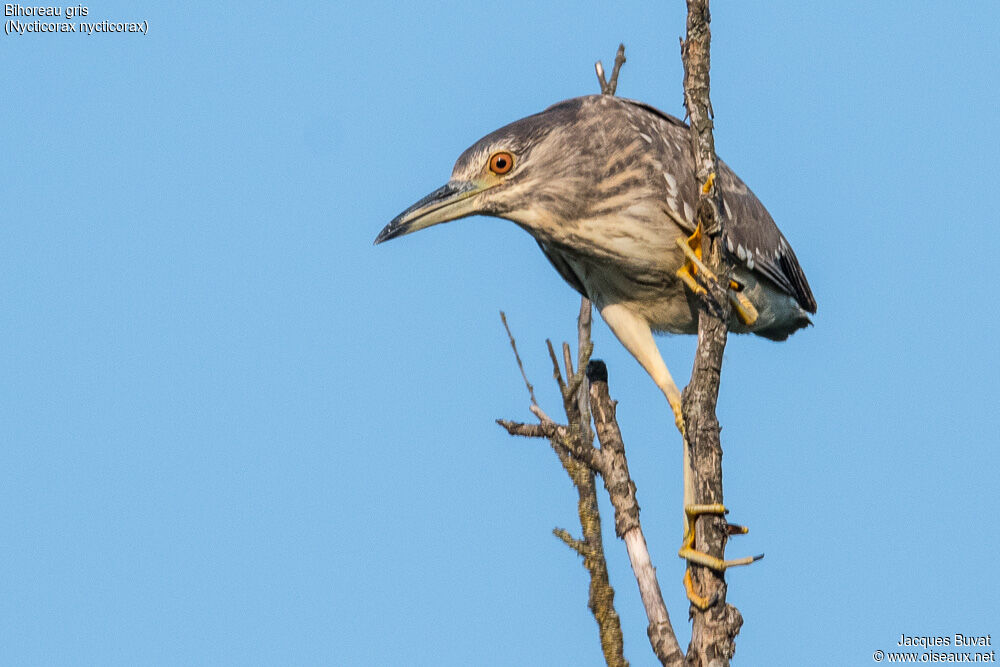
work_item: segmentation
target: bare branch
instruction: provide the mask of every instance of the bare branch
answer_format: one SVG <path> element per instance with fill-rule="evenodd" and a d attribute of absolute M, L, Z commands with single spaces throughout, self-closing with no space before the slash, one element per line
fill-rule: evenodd
<path fill-rule="evenodd" d="M 606 90 L 608 85 L 606 80 L 603 66 L 601 61 L 599 60 L 595 62 L 595 69 L 596 73 L 602 93 Z"/>
<path fill-rule="evenodd" d="M 553 529 L 553 534 L 565 543 L 570 548 L 576 552 L 582 557 L 586 557 L 587 555 L 586 546 L 584 541 L 573 538 L 567 530 L 560 528 Z"/>
<path fill-rule="evenodd" d="M 630 476 L 621 433 L 616 420 L 615 402 L 611 400 L 608 390 L 606 365 L 600 361 L 593 361 L 588 365 L 587 373 L 590 380 L 590 396 L 597 436 L 601 445 L 599 461 L 602 477 L 615 511 L 616 534 L 624 541 L 638 585 L 649 623 L 647 631 L 654 652 L 663 665 L 683 665 L 684 657 L 674 633 L 650 557 L 639 519 L 639 507 L 636 497 L 636 487 Z"/>
<path fill-rule="evenodd" d="M 568 343 L 563 342 L 562 346 L 563 358 L 568 385 L 571 390 L 570 393 L 574 393 L 580 382 L 577 382 L 575 387 L 573 381 L 576 374 L 573 367 L 571 352 Z"/>
<path fill-rule="evenodd" d="M 588 604 L 598 625 L 601 646 L 607 664 L 616 667 L 628 667 L 624 656 L 623 638 L 619 618 L 614 606 L 614 591 L 610 584 L 605 557 L 593 467 L 598 450 L 593 447 L 589 411 L 584 409 L 585 402 L 579 401 L 565 385 L 551 341 L 546 341 L 553 364 L 554 376 L 562 393 L 569 426 L 554 424 L 538 406 L 505 317 L 501 312 L 502 319 L 524 379 L 532 399 L 532 412 L 541 419 L 541 424 L 525 424 L 502 420 L 497 422 L 513 435 L 547 438 L 578 492 L 578 514 L 584 536 L 578 541 L 563 529 L 556 528 L 553 533 L 582 558 L 590 577 Z M 589 319 L 585 318 L 581 309 L 578 334 L 584 343 L 579 359 L 585 364 L 592 348 L 589 339 Z M 571 382 L 580 387 L 580 372 L 573 373 L 571 359 L 566 348 L 567 373 L 572 376 Z"/>
<path fill-rule="evenodd" d="M 614 590 L 610 584 L 604 552 L 600 518 L 597 500 L 597 490 L 594 473 L 584 462 L 570 457 L 560 457 L 565 468 L 573 480 L 578 492 L 578 512 L 583 532 L 583 539 L 579 541 L 582 551 L 578 551 L 584 560 L 584 565 L 590 574 L 588 605 L 598 623 L 600 639 L 606 662 L 610 666 L 627 667 L 628 663 L 624 657 L 623 637 L 618 616 L 614 606 Z"/>
<path fill-rule="evenodd" d="M 617 87 L 619 73 L 622 66 L 626 61 L 625 54 L 625 48 L 623 44 L 620 44 L 616 53 L 615 63 L 613 67 L 612 74 L 608 82 L 608 89 L 605 94 L 615 95 Z"/>
<path fill-rule="evenodd" d="M 578 318 L 578 346 L 577 373 L 583 373 L 589 362 L 593 349 L 593 345 L 591 341 L 592 315 L 592 308 L 590 300 L 585 297 L 581 297 L 581 303 Z M 593 433 L 590 428 L 591 416 L 589 401 L 589 388 L 582 382 L 577 394 L 577 408 L 580 415 L 580 422 L 586 431 L 582 435 L 588 443 L 593 443 Z"/>
<path fill-rule="evenodd" d="M 566 530 L 556 529 L 555 534 L 584 558 L 584 563 L 591 575 L 591 592 L 589 605 L 598 621 L 605 657 L 609 664 L 625 664 L 620 649 L 620 623 L 612 605 L 613 591 L 607 581 L 594 480 L 594 472 L 601 475 L 615 511 L 616 534 L 624 541 L 649 621 L 647 632 L 653 650 L 663 665 L 680 666 L 685 662 L 671 624 L 641 527 L 635 485 L 629 474 L 622 438 L 615 416 L 615 404 L 610 398 L 607 387 L 607 370 L 602 361 L 588 361 L 592 345 L 589 340 L 590 303 L 584 300 L 578 320 L 578 334 L 585 345 L 578 359 L 587 370 L 577 369 L 564 391 L 564 408 L 570 421 L 569 427 L 553 423 L 528 424 L 497 420 L 511 435 L 548 438 L 579 492 L 578 510 L 584 533 L 583 540 L 573 539 Z M 588 392 L 587 413 L 591 410 L 601 448 L 594 447 L 589 429 L 585 431 L 581 419 L 581 398 L 575 395 L 574 386 Z M 547 341 L 556 379 L 561 382 L 560 362 L 551 343 Z M 564 361 L 571 372 L 572 366 L 568 346 L 564 346 Z"/>
<path fill-rule="evenodd" d="M 501 309 L 500 314 L 501 319 L 506 331 L 519 369 L 529 394 L 531 405 L 529 409 L 543 422 L 553 422 L 544 412 L 539 405 L 536 398 L 533 390 L 533 386 L 528 379 L 513 336 L 507 321 L 505 313 Z"/>
<path fill-rule="evenodd" d="M 559 362 L 550 339 L 546 339 L 547 348 L 553 364 L 553 376 L 557 383 L 560 389 L 561 395 L 565 395 L 566 391 L 566 386 L 559 366 Z"/>
<path fill-rule="evenodd" d="M 581 302 L 580 311 L 578 317 L 578 368 L 585 368 L 593 349 L 593 345 L 591 341 L 592 317 L 592 306 L 590 300 L 585 297 L 581 297 Z"/>
<path fill-rule="evenodd" d="M 694 482 L 695 502 L 699 504 L 723 503 L 720 432 L 716 409 L 723 355 L 727 338 L 726 322 L 730 311 L 729 299 L 715 297 L 717 309 L 709 308 L 703 299 L 699 313 L 698 344 L 691 380 L 683 393 L 683 409 Z M 728 269 L 721 256 L 717 236 L 726 224 L 720 191 L 715 182 L 718 165 L 714 145 L 712 112 L 710 98 L 710 29 L 709 0 L 687 0 L 687 33 L 681 48 L 685 74 L 684 81 L 685 105 L 690 126 L 697 178 L 704 186 L 701 190 L 697 213 L 699 223 L 712 237 L 708 263 L 724 285 L 728 282 Z M 726 587 L 723 573 L 690 563 L 693 583 L 702 596 L 711 600 L 711 605 L 704 611 L 692 605 L 692 635 L 687 657 L 691 664 L 728 666 L 735 649 L 734 640 L 743 622 L 737 609 L 726 603 Z M 725 544 L 729 533 L 727 523 L 721 516 L 703 515 L 696 519 L 696 549 L 720 558 L 724 557 Z"/>
<path fill-rule="evenodd" d="M 549 438 L 564 438 L 568 432 L 568 428 L 551 422 L 535 424 L 530 424 L 515 422 L 508 420 L 499 419 L 495 422 L 506 429 L 509 434 L 525 437 Z"/>
<path fill-rule="evenodd" d="M 552 422 L 551 418 L 537 405 L 530 405 L 529 410 L 542 422 Z"/>
<path fill-rule="evenodd" d="M 605 81 L 604 69 L 600 60 L 595 63 L 595 69 L 600 86 L 602 94 L 614 95 L 616 91 L 619 72 L 623 64 L 626 62 L 624 45 L 620 44 L 617 51 L 615 61 L 610 79 Z"/>

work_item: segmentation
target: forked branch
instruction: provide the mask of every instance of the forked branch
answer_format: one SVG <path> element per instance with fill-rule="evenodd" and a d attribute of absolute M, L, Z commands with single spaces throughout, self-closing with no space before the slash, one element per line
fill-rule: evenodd
<path fill-rule="evenodd" d="M 569 387 L 563 379 L 551 342 L 547 342 L 554 364 L 554 373 L 561 392 L 568 425 L 557 424 L 544 413 L 538 404 L 526 374 L 504 314 L 500 314 L 530 397 L 532 413 L 541 421 L 536 424 L 516 423 L 504 420 L 497 420 L 511 435 L 547 438 L 577 490 L 578 498 L 578 512 L 583 538 L 574 539 L 566 529 L 555 528 L 553 533 L 581 557 L 590 577 L 588 606 L 591 610 L 598 625 L 602 649 L 607 664 L 616 667 L 626 666 L 620 620 L 614 606 L 614 591 L 610 583 L 605 558 L 595 478 L 590 463 L 572 455 L 572 451 L 586 451 L 593 439 L 590 433 L 589 407 L 585 408 L 570 386 L 579 386 L 586 381 L 582 373 L 573 371 L 571 358 L 566 358 L 567 372 L 570 376 Z M 586 364 L 590 354 L 589 335 L 589 318 L 584 318 L 582 311 L 578 323 L 581 339 L 585 336 L 587 343 L 581 350 L 578 363 Z M 589 317 L 589 301 L 586 313 Z"/>
<path fill-rule="evenodd" d="M 591 572 L 591 607 L 601 627 L 602 644 L 608 664 L 621 664 L 610 659 L 598 605 L 595 606 L 595 574 L 588 562 L 587 546 L 597 544 L 588 535 L 585 517 L 597 516 L 596 503 L 592 512 L 584 513 L 584 488 L 588 489 L 587 500 L 597 497 L 589 494 L 596 473 L 601 475 L 615 511 L 615 533 L 624 541 L 648 619 L 647 633 L 653 650 L 662 664 L 676 667 L 684 664 L 684 656 L 676 639 L 649 554 L 639 518 L 639 507 L 636 497 L 636 487 L 630 476 L 621 433 L 616 420 L 615 405 L 608 392 L 606 365 L 600 361 L 589 361 L 590 346 L 588 334 L 574 372 L 568 346 L 564 346 L 564 362 L 572 376 L 564 381 L 558 358 L 552 345 L 548 342 L 555 378 L 560 388 L 569 425 L 547 422 L 528 424 L 497 420 L 512 435 L 548 438 L 580 492 L 581 521 L 585 535 L 584 540 L 574 540 L 565 530 L 557 529 L 556 533 L 568 546 L 584 556 L 585 564 Z M 586 390 L 600 447 L 595 447 L 589 431 L 589 415 L 585 427 L 581 419 L 581 405 L 576 386 Z M 581 332 L 589 309 L 589 302 L 582 305 L 578 326 Z M 603 565 L 603 550 L 598 561 Z M 581 479 L 591 485 L 577 483 Z M 617 613 L 613 618 L 617 627 Z"/>

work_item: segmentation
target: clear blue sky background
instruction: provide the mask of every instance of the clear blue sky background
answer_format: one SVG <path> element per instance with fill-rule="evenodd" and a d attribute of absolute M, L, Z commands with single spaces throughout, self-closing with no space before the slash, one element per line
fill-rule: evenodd
<path fill-rule="evenodd" d="M 618 92 L 683 115 L 678 37 L 684 33 L 683 1 L 645 5 L 563 2 L 284 5 L 277 3 L 91 3 L 89 20 L 149 20 L 149 34 L 0 36 L 0 139 L 0 662 L 10 664 L 598 665 L 602 661 L 581 563 L 550 531 L 558 525 L 577 533 L 574 491 L 546 443 L 509 438 L 492 420 L 530 417 L 528 402 L 497 313 L 505 308 L 544 408 L 558 412 L 543 339 L 572 339 L 578 301 L 522 230 L 500 219 L 470 218 L 376 248 L 371 241 L 388 219 L 447 179 L 457 154 L 485 133 L 557 101 L 597 91 L 593 61 L 611 62 L 619 40 L 629 49 Z M 796 249 L 820 303 L 814 326 L 782 344 L 734 337 L 728 347 L 721 400 L 727 504 L 752 533 L 729 543 L 732 556 L 767 552 L 762 563 L 730 573 L 730 599 L 745 615 L 735 665 L 862 665 L 906 635 L 1000 634 L 997 519 L 998 227 L 996 188 L 1000 9 L 991 2 L 715 2 L 712 80 L 718 150 L 763 200 Z M 653 557 L 683 646 L 690 635 L 680 577 L 680 445 L 664 401 L 650 380 L 599 322 L 595 354 L 607 361 Z M 604 503 L 607 554 L 632 665 L 653 665 L 634 579 Z M 665 336 L 659 344 L 676 377 L 688 378 L 695 340 Z"/>

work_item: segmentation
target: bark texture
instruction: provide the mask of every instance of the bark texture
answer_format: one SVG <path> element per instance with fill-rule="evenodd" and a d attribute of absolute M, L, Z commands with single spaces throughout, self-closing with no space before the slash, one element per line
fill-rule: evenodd
<path fill-rule="evenodd" d="M 621 433 L 616 420 L 616 403 L 610 398 L 607 381 L 607 370 L 603 362 L 596 361 L 589 363 L 587 372 L 590 382 L 590 402 L 600 447 L 601 461 L 599 468 L 615 510 L 615 533 L 624 540 L 648 618 L 647 634 L 655 654 L 663 665 L 684 665 L 684 656 L 674 633 L 650 557 L 639 519 L 639 507 L 636 496 L 636 487 L 630 476 Z"/>
<path fill-rule="evenodd" d="M 554 375 L 559 385 L 568 426 L 557 425 L 540 408 L 526 374 L 505 316 L 500 314 L 529 394 L 532 412 L 540 419 L 540 424 L 516 424 L 500 421 L 511 433 L 547 438 L 578 492 L 577 506 L 582 534 L 580 539 L 573 538 L 567 530 L 557 527 L 553 533 L 581 557 L 589 576 L 588 606 L 597 622 L 603 655 L 609 667 L 627 667 L 629 663 L 624 656 L 623 636 L 619 617 L 614 606 L 614 589 L 610 584 L 603 543 L 595 474 L 589 465 L 570 452 L 592 448 L 593 436 L 590 427 L 589 398 L 583 373 L 574 369 L 568 346 L 564 345 L 564 361 L 569 384 L 563 380 L 558 361 L 550 342 L 549 347 L 554 366 Z M 593 347 L 590 342 L 591 308 L 589 300 L 582 299 L 578 322 L 579 353 L 577 367 L 585 365 Z"/>
<path fill-rule="evenodd" d="M 549 438 L 557 452 L 566 451 L 571 460 L 578 461 L 601 476 L 615 511 L 616 534 L 624 541 L 648 619 L 647 634 L 654 652 L 662 665 L 676 667 L 684 666 L 684 656 L 673 630 L 640 523 L 635 483 L 630 477 L 621 433 L 616 420 L 615 403 L 608 393 L 606 365 L 599 361 L 587 362 L 587 355 L 580 358 L 580 365 L 586 364 L 586 375 L 577 372 L 570 382 L 563 382 L 558 360 L 550 343 L 555 376 L 564 396 L 564 406 L 568 415 L 575 409 L 578 388 L 589 384 L 590 405 L 600 447 L 595 447 L 591 440 L 580 437 L 582 431 L 578 426 L 557 424 L 550 421 L 536 424 L 525 424 L 502 420 L 497 422 L 513 435 Z M 562 531 L 561 538 L 576 550 L 576 542 Z M 569 357 L 564 345 L 564 359 Z"/>
<path fill-rule="evenodd" d="M 711 309 L 706 303 L 699 312 L 698 345 L 690 382 L 683 392 L 683 409 L 693 470 L 695 502 L 699 504 L 723 503 L 722 453 L 716 409 L 723 355 L 727 339 L 726 321 L 730 310 L 728 299 L 716 292 Z M 687 34 L 681 45 L 684 68 L 684 98 L 689 120 L 698 182 L 706 185 L 701 190 L 697 215 L 702 226 L 709 234 L 708 262 L 724 284 L 729 281 L 716 236 L 726 223 L 719 189 L 713 183 L 717 171 L 710 92 L 710 28 L 709 0 L 687 0 Z M 690 565 L 696 591 L 715 602 L 704 612 L 692 604 L 692 636 L 687 655 L 687 664 L 700 667 L 728 666 L 735 650 L 735 638 L 744 622 L 738 610 L 727 603 L 724 574 L 702 566 Z M 697 519 L 697 539 L 694 548 L 723 559 L 729 528 L 723 516 L 703 515 Z"/>

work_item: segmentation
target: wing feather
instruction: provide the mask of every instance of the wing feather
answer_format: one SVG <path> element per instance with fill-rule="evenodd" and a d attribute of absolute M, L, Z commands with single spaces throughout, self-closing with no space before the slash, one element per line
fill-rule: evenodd
<path fill-rule="evenodd" d="M 784 292 L 794 297 L 801 307 L 809 313 L 816 313 L 817 305 L 802 269 L 790 245 L 764 206 L 753 193 L 720 158 L 718 182 L 727 211 L 728 224 L 722 235 L 723 247 L 734 260 L 768 279 Z M 660 142 L 665 153 L 674 142 L 683 145 L 690 140 L 687 123 L 644 103 L 617 98 L 654 116 L 660 123 L 661 133 L 672 138 L 672 143 Z M 697 188 L 693 173 L 683 180 L 691 184 L 681 189 L 682 196 L 693 209 L 697 208 Z"/>
<path fill-rule="evenodd" d="M 749 268 L 767 277 L 785 292 L 794 297 L 801 307 L 809 313 L 816 313 L 817 305 L 802 269 L 792 248 L 763 205 L 744 183 L 720 160 L 719 182 L 728 217 L 728 223 L 722 234 L 723 245 L 730 254 Z"/>

